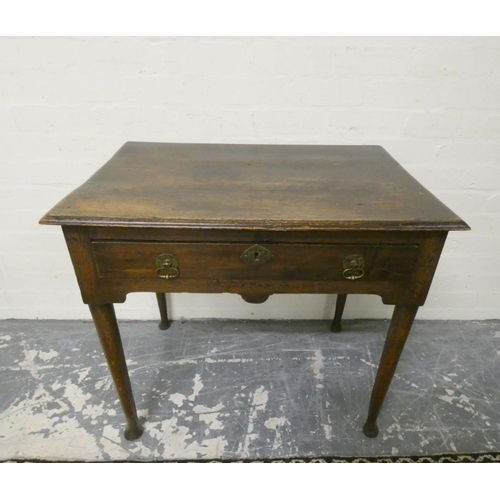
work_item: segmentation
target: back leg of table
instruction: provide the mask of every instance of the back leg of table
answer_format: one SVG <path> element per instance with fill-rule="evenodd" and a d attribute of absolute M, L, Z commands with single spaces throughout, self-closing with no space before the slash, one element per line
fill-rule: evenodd
<path fill-rule="evenodd" d="M 346 301 L 347 297 L 347 294 L 339 294 L 337 297 L 335 312 L 334 318 L 331 325 L 331 331 L 337 333 L 342 331 L 341 321 Z"/>
<path fill-rule="evenodd" d="M 163 293 L 156 293 L 156 295 L 160 312 L 161 321 L 160 321 L 159 325 L 159 329 L 163 330 L 167 330 L 169 328 L 170 324 L 168 318 L 166 299 L 166 295 Z"/>

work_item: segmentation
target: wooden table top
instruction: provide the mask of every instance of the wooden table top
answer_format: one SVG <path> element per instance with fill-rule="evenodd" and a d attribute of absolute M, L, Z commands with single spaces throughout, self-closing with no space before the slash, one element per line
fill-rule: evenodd
<path fill-rule="evenodd" d="M 467 230 L 467 224 L 443 204 L 408 173 L 380 146 L 260 145 L 200 144 L 183 144 L 128 142 L 100 169 L 86 182 L 66 197 L 42 218 L 41 224 L 77 225 L 218 228 L 282 230 L 332 229 L 381 230 Z"/>

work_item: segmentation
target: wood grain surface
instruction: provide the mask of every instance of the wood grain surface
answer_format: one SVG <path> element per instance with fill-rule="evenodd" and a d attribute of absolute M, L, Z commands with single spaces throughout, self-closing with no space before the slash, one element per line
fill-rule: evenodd
<path fill-rule="evenodd" d="M 110 160 L 85 183 L 65 198 L 42 218 L 41 224 L 207 228 L 286 230 L 379 229 L 440 230 L 468 230 L 468 225 L 443 204 L 409 174 L 380 146 L 235 145 L 223 144 L 177 144 L 128 142 Z"/>

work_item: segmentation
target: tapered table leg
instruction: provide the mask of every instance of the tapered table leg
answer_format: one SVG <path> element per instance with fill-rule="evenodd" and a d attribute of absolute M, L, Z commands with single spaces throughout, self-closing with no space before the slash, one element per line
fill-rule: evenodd
<path fill-rule="evenodd" d="M 163 330 L 167 330 L 170 326 L 168 318 L 167 306 L 166 301 L 166 297 L 164 293 L 156 293 L 160 314 L 161 320 L 159 324 L 159 329 Z"/>
<path fill-rule="evenodd" d="M 89 305 L 96 329 L 123 409 L 127 422 L 127 426 L 124 435 L 127 440 L 136 440 L 142 435 L 143 430 L 138 420 L 137 414 L 122 344 L 113 304 L 105 304 L 103 305 Z"/>
<path fill-rule="evenodd" d="M 337 333 L 342 331 L 341 321 L 346 301 L 347 297 L 347 294 L 339 294 L 337 297 L 334 318 L 331 325 L 331 331 Z"/>
<path fill-rule="evenodd" d="M 373 438 L 377 436 L 379 431 L 376 421 L 388 389 L 391 382 L 411 327 L 419 306 L 395 306 L 394 312 L 391 320 L 372 392 L 367 419 L 363 429 L 364 434 L 368 437 Z"/>

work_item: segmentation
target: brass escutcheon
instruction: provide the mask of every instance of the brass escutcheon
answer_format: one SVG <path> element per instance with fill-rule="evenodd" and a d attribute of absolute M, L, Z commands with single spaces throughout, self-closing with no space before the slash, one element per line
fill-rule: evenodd
<path fill-rule="evenodd" d="M 364 275 L 364 260 L 362 256 L 355 254 L 348 257 L 344 259 L 343 264 L 343 275 L 345 279 L 352 280 L 356 280 L 362 278 Z"/>
<path fill-rule="evenodd" d="M 265 248 L 260 245 L 256 244 L 244 251 L 240 258 L 243 262 L 254 267 L 257 267 L 273 259 L 273 255 L 269 250 Z"/>
<path fill-rule="evenodd" d="M 159 277 L 165 279 L 171 279 L 176 278 L 179 274 L 178 265 L 176 257 L 173 254 L 163 253 L 158 255 L 156 259 L 156 272 Z"/>

